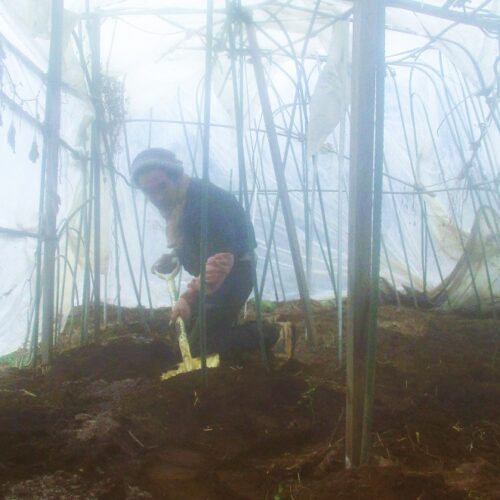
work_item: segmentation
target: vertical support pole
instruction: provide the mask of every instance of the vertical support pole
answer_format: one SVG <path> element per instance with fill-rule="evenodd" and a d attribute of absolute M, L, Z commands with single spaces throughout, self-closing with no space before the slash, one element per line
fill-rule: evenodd
<path fill-rule="evenodd" d="M 80 336 L 80 341 L 82 345 L 88 342 L 89 307 L 90 301 L 90 291 L 93 280 L 90 258 L 91 233 L 92 229 L 93 199 L 93 166 L 90 162 L 90 168 L 84 172 L 83 180 L 84 184 L 84 196 L 88 203 L 84 214 L 83 227 L 84 264 L 83 273 L 82 309 Z"/>
<path fill-rule="evenodd" d="M 306 242 L 306 273 L 307 285 L 310 290 L 312 281 L 312 269 L 313 247 L 313 237 L 315 225 L 314 223 L 315 211 L 315 193 L 316 181 L 318 173 L 318 169 L 317 165 L 318 161 L 317 155 L 313 155 L 312 160 L 313 165 L 312 178 L 310 183 L 311 197 L 310 203 L 308 202 L 308 223 L 309 227 L 308 232 L 309 237 Z M 307 171 L 308 167 L 306 159 L 304 162 L 306 171 L 303 173 L 306 180 L 304 190 L 305 188 L 305 196 L 309 197 L 309 192 Z M 318 239 L 318 244 L 321 245 L 319 238 Z M 304 158 L 307 155 L 303 154 Z"/>
<path fill-rule="evenodd" d="M 62 57 L 62 36 L 64 0 L 51 0 L 51 34 L 47 81 L 46 102 L 44 128 L 44 169 L 46 178 L 45 185 L 43 231 L 45 239 L 43 257 L 43 284 L 42 341 L 41 352 L 43 365 L 50 364 L 52 355 L 54 326 L 54 306 L 55 264 L 56 248 L 58 243 L 56 226 L 58 206 L 57 184 L 58 180 L 59 142 L 60 118 L 61 99 L 60 95 L 61 87 Z"/>
<path fill-rule="evenodd" d="M 339 134 L 338 161 L 338 200 L 337 209 L 338 213 L 337 226 L 337 264 L 338 268 L 337 273 L 338 280 L 337 289 L 337 302 L 338 324 L 337 345 L 339 366 L 341 366 L 343 361 L 343 296 L 342 292 L 343 286 L 343 209 L 344 176 L 343 172 L 344 168 L 345 139 L 346 125 L 346 110 L 344 109 L 341 117 Z"/>
<path fill-rule="evenodd" d="M 210 135 L 211 98 L 212 78 L 212 61 L 213 53 L 212 49 L 213 37 L 213 0 L 208 0 L 207 5 L 207 24 L 205 71 L 204 101 L 203 142 L 203 185 L 201 205 L 201 237 L 200 260 L 200 281 L 199 304 L 200 357 L 201 358 L 203 377 L 206 382 L 207 371 L 206 358 L 207 353 L 206 336 L 206 292 L 205 263 L 207 259 L 208 215 L 208 191 L 209 169 Z"/>
<path fill-rule="evenodd" d="M 145 199 L 143 206 L 142 230 L 140 223 L 135 190 L 131 191 L 134 213 L 134 219 L 140 244 L 141 260 L 141 272 L 139 280 L 139 297 L 141 297 L 141 292 L 142 274 L 144 278 L 150 311 L 150 317 L 154 317 L 154 312 L 145 259 L 144 252 L 144 247 L 146 228 L 146 221 L 147 203 Z M 123 123 L 123 133 L 126 157 L 129 175 L 131 170 L 131 163 L 129 143 L 126 123 Z M 117 277 L 118 289 L 119 285 L 118 272 Z M 147 144 L 151 144 L 149 140 Z M 117 234 L 116 229 L 114 234 Z"/>
<path fill-rule="evenodd" d="M 371 281 L 367 346 L 366 376 L 364 400 L 364 407 L 361 448 L 361 463 L 366 463 L 369 458 L 369 452 L 371 445 L 371 432 L 373 412 L 375 381 L 377 320 L 379 297 L 381 238 L 383 185 L 384 149 L 384 120 L 385 98 L 385 11 L 384 2 L 382 2 L 382 8 L 377 12 L 377 16 L 373 21 L 377 27 L 376 31 L 377 41 L 376 45 L 375 94 L 374 168 L 373 189 L 373 217 L 371 259 Z"/>
<path fill-rule="evenodd" d="M 374 2 L 370 0 L 358 0 L 354 3 L 353 26 L 353 48 L 352 93 L 349 194 L 348 285 L 349 298 L 347 344 L 346 439 L 346 466 L 351 467 L 360 465 L 367 457 L 362 453 L 363 427 L 367 412 L 373 401 L 366 401 L 366 392 L 369 381 L 373 379 L 375 350 L 369 347 L 374 344 L 376 327 L 377 301 L 370 289 L 377 277 L 372 274 L 378 271 L 378 265 L 373 260 L 379 256 L 380 238 L 374 238 L 374 227 L 378 222 L 378 216 L 374 212 L 373 204 L 379 204 L 373 192 L 375 164 L 381 162 L 383 152 L 382 143 L 376 145 L 375 123 L 379 130 L 383 116 L 383 105 L 375 107 L 377 97 L 383 96 L 383 78 L 381 89 L 377 81 L 377 71 L 384 48 L 384 24 L 385 2 Z M 381 190 L 381 183 L 377 182 L 377 189 Z"/>
<path fill-rule="evenodd" d="M 304 269 L 289 196 L 277 135 L 272 113 L 264 72 L 256 36 L 255 27 L 250 16 L 246 14 L 242 17 L 246 27 L 250 51 L 252 58 L 259 95 L 274 169 L 283 213 L 295 272 L 300 295 L 304 310 L 306 327 L 309 341 L 313 340 L 315 336 L 315 326 Z"/>
<path fill-rule="evenodd" d="M 101 244 L 101 168 L 100 123 L 99 114 L 97 114 L 92 125 L 91 140 L 91 155 L 93 182 L 94 209 L 93 213 L 94 225 L 94 281 L 93 285 L 94 295 L 93 319 L 94 325 L 94 341 L 100 333 L 101 313 L 100 285 L 101 269 L 100 262 L 101 254 L 100 250 Z M 88 25 L 91 59 L 91 92 L 95 110 L 97 108 L 101 93 L 100 28 L 100 20 L 98 16 L 89 16 Z"/>
<path fill-rule="evenodd" d="M 238 85 L 235 58 L 236 44 L 232 24 L 228 24 L 228 39 L 230 51 L 231 67 L 231 73 L 235 114 L 235 122 L 237 145 L 239 174 L 240 192 L 240 198 L 243 198 L 244 206 L 249 218 L 250 216 L 250 203 L 248 193 L 248 186 L 246 176 L 244 152 L 243 127 L 243 115 L 241 93 L 243 92 L 243 88 L 238 89 Z M 252 274 L 254 293 L 257 323 L 259 334 L 259 341 L 263 365 L 269 370 L 268 360 L 265 345 L 265 340 L 262 325 L 261 303 L 258 285 L 258 280 L 256 266 L 256 258 L 254 252 L 252 252 Z M 229 12 L 230 6 L 229 1 L 226 0 L 226 8 Z M 259 200 L 255 200 L 254 209 L 257 205 Z"/>

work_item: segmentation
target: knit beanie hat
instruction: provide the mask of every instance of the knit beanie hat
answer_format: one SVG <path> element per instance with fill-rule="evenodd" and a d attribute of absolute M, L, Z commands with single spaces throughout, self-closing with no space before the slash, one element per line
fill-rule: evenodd
<path fill-rule="evenodd" d="M 132 163 L 131 168 L 131 181 L 134 186 L 138 185 L 139 176 L 147 170 L 155 168 L 164 169 L 166 172 L 172 179 L 177 180 L 183 173 L 182 161 L 178 160 L 173 152 L 162 148 L 150 148 L 138 154 Z"/>

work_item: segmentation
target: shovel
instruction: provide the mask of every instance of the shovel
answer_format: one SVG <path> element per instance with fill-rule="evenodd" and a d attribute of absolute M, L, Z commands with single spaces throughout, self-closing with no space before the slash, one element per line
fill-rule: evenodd
<path fill-rule="evenodd" d="M 172 369 L 165 372 L 161 375 L 161 380 L 166 380 L 181 374 L 201 369 L 202 365 L 201 358 L 196 357 L 192 358 L 185 326 L 183 319 L 179 316 L 176 320 L 175 325 L 178 336 L 179 347 L 182 355 L 182 362 Z M 169 293 L 173 307 L 175 304 L 175 299 L 177 295 L 176 291 L 175 278 L 180 269 L 180 263 L 178 259 L 172 262 L 176 265 L 171 272 L 167 274 L 160 273 L 155 265 L 152 270 L 155 275 L 167 282 Z M 214 368 L 218 367 L 220 363 L 220 359 L 218 354 L 213 354 L 206 357 L 206 364 L 208 368 Z"/>

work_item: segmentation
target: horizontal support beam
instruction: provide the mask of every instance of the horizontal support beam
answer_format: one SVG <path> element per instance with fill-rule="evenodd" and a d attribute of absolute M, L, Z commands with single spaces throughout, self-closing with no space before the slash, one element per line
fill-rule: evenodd
<path fill-rule="evenodd" d="M 469 25 L 489 30 L 496 32 L 500 32 L 500 17 L 494 15 L 488 16 L 481 14 L 462 12 L 448 9 L 412 0 L 387 0 L 386 7 L 393 7 L 409 11 L 423 14 L 461 24 Z"/>
<path fill-rule="evenodd" d="M 0 235 L 4 235 L 12 237 L 29 237 L 39 239 L 39 234 L 21 230 L 20 230 L 8 228 L 0 227 Z"/>
<path fill-rule="evenodd" d="M 478 186 L 476 187 L 472 186 L 470 187 L 461 187 L 444 189 L 430 190 L 402 191 L 383 191 L 382 194 L 385 195 L 418 196 L 426 194 L 431 195 L 431 194 L 449 192 L 476 192 L 481 191 L 494 193 L 498 191 L 493 188 L 486 188 Z M 288 189 L 288 193 L 309 193 L 318 192 L 318 189 L 310 189 L 306 190 L 297 188 Z M 274 188 L 269 190 L 257 190 L 256 195 L 277 195 L 278 191 Z M 321 188 L 320 193 L 338 193 L 339 189 Z M 239 195 L 239 190 L 232 190 L 231 193 L 235 195 Z M 339 192 L 347 193 L 347 190 L 344 189 Z"/>
<path fill-rule="evenodd" d="M 0 89 L 0 101 L 9 107 L 11 111 L 19 116 L 29 124 L 43 133 L 44 129 L 44 124 L 38 120 L 25 110 L 23 108 Z M 86 161 L 88 157 L 72 147 L 67 142 L 60 138 L 60 146 L 68 151 L 80 161 Z"/>
<path fill-rule="evenodd" d="M 411 0 L 387 0 L 386 6 L 393 7 L 424 14 L 444 19 L 462 24 L 470 25 L 494 31 L 499 31 L 500 18 L 497 16 L 487 16 L 482 14 L 462 12 L 437 6 Z M 140 8 L 135 9 L 114 9 L 97 11 L 96 14 L 103 18 L 109 18 L 127 16 L 166 15 L 184 15 L 203 14 L 207 11 L 205 9 L 161 8 L 154 9 Z M 314 9 L 296 8 L 292 4 L 288 8 L 299 10 L 305 13 L 313 13 Z M 221 14 L 226 14 L 226 9 L 214 9 L 214 13 Z M 331 13 L 323 12 L 319 11 L 318 14 L 324 18 L 331 16 Z M 338 19 L 345 18 L 344 14 L 339 14 Z M 254 8 L 249 10 L 259 10 L 259 5 Z"/>
<path fill-rule="evenodd" d="M 199 121 L 186 121 L 170 119 L 139 118 L 138 118 L 128 118 L 121 121 L 114 121 L 108 122 L 109 125 L 113 125 L 121 123 L 149 123 L 170 124 L 186 126 L 193 126 L 200 127 L 204 124 Z M 290 136 L 301 142 L 305 142 L 305 135 L 301 135 L 287 132 L 285 127 L 275 125 L 277 131 L 277 135 L 286 137 Z M 235 125 L 211 123 L 211 128 L 222 128 L 235 130 Z M 266 130 L 249 127 L 248 130 L 252 132 L 267 134 Z M 281 129 L 285 132 L 280 132 Z"/>
<path fill-rule="evenodd" d="M 47 82 L 47 74 L 35 63 L 6 38 L 3 34 L 0 33 L 0 45 L 7 49 L 28 69 L 46 84 Z M 87 101 L 88 97 L 69 85 L 63 82 L 61 86 L 63 91 L 81 100 Z"/>
<path fill-rule="evenodd" d="M 102 18 L 109 18 L 127 16 L 143 16 L 182 15 L 206 15 L 206 9 L 183 8 L 167 7 L 159 8 L 126 8 L 104 9 L 97 10 L 92 12 Z M 300 7 L 292 5 L 285 5 L 290 10 L 295 10 L 300 12 L 312 14 L 315 12 L 314 6 L 309 9 L 305 7 Z M 271 5 L 256 5 L 254 6 L 245 6 L 246 10 L 250 12 L 264 10 L 260 7 L 267 8 Z M 333 17 L 332 12 L 317 10 L 317 15 L 329 19 Z M 227 8 L 216 8 L 213 10 L 214 14 L 227 15 Z M 344 13 L 338 13 L 337 19 L 345 18 Z"/>

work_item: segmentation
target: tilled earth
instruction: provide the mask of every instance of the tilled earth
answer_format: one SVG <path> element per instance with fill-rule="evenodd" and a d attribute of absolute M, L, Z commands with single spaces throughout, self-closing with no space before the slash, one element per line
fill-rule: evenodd
<path fill-rule="evenodd" d="M 318 337 L 313 348 L 302 341 L 303 321 L 296 304 L 281 304 L 273 315 L 294 322 L 299 336 L 294 360 L 285 363 L 275 358 L 271 372 L 263 369 L 258 353 L 224 360 L 220 368 L 209 371 L 206 385 L 198 371 L 161 382 L 160 376 L 178 357 L 158 335 L 141 333 L 129 310 L 126 325 L 112 326 L 112 336 L 102 335 L 102 343 L 71 349 L 58 355 L 51 371 L 34 379 L 32 372 L 12 369 L 0 371 L 0 490 L 6 499 L 273 499 L 500 499 L 500 321 L 383 306 L 380 310 L 373 443 L 370 464 L 356 470 L 345 470 L 343 463 L 345 415 L 344 369 L 338 366 L 335 312 L 317 305 Z"/>

